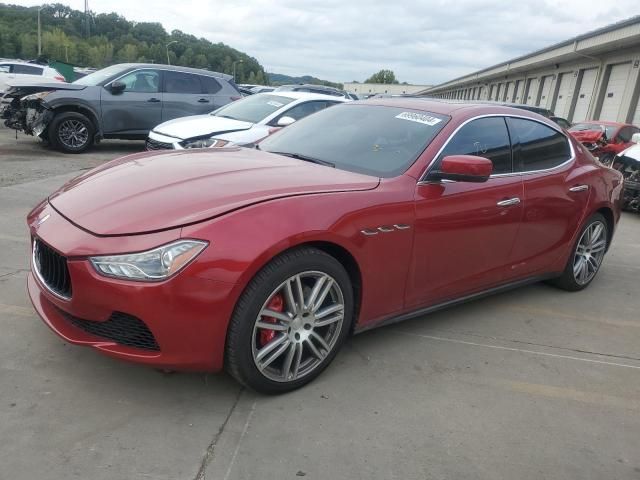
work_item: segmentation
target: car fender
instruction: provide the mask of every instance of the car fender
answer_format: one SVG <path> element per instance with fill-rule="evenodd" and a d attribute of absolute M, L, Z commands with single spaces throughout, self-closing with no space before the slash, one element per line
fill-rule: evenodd
<path fill-rule="evenodd" d="M 365 321 L 391 314 L 403 308 L 408 265 L 412 254 L 414 210 L 412 199 L 413 189 L 391 189 L 387 191 L 345 192 L 296 196 L 269 201 L 243 208 L 212 220 L 183 228 L 181 234 L 182 238 L 200 238 L 211 239 L 211 244 L 197 263 L 199 270 L 195 274 L 207 279 L 236 284 L 234 303 L 258 271 L 276 256 L 289 249 L 308 244 L 335 246 L 350 254 L 361 274 L 362 306 L 360 320 Z"/>

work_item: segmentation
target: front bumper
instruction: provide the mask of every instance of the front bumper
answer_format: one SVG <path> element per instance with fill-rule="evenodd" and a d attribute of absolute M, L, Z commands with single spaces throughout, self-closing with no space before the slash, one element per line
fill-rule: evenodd
<path fill-rule="evenodd" d="M 180 150 L 185 149 L 179 143 L 184 140 L 164 135 L 151 131 L 148 136 L 146 143 L 146 149 L 150 151 L 157 150 Z"/>
<path fill-rule="evenodd" d="M 92 347 L 109 356 L 165 369 L 199 371 L 218 371 L 222 369 L 227 326 L 234 307 L 233 295 L 234 285 L 202 277 L 199 272 L 197 260 L 169 280 L 153 283 L 127 281 L 104 277 L 98 274 L 87 259 L 87 255 L 99 254 L 112 247 L 103 244 L 115 241 L 125 247 L 130 241 L 130 237 L 110 238 L 97 238 L 75 227 L 48 206 L 40 216 L 51 215 L 42 226 L 31 226 L 32 234 L 68 258 L 68 267 L 73 287 L 72 298 L 65 299 L 53 294 L 31 268 L 27 283 L 29 296 L 38 314 L 55 333 L 70 343 Z M 157 345 L 157 349 L 139 348 L 133 343 L 99 335 L 104 329 L 86 327 L 111 320 L 115 314 L 121 313 L 140 319 L 152 334 Z M 164 243 L 164 239 L 157 238 L 153 233 L 147 241 Z M 139 251 L 138 247 L 131 246 L 127 251 Z M 78 250 L 85 250 L 86 255 L 77 255 Z"/>

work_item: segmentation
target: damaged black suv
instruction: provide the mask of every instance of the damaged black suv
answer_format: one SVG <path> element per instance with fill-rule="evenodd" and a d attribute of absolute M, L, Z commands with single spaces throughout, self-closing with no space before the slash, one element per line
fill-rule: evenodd
<path fill-rule="evenodd" d="M 13 82 L 0 101 L 0 116 L 8 127 L 42 138 L 55 148 L 68 153 L 81 153 L 103 138 L 132 139 L 144 140 L 152 128 L 161 123 L 177 117 L 208 113 L 241 97 L 231 76 L 209 71 L 175 66 L 152 64 L 119 64 L 92 73 L 72 83 Z"/>

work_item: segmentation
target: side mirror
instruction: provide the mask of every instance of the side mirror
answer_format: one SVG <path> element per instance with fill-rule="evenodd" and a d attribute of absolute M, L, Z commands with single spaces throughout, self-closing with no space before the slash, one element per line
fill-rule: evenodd
<path fill-rule="evenodd" d="M 277 126 L 281 127 L 285 127 L 297 121 L 293 118 L 288 116 L 283 116 L 278 120 L 277 125 Z"/>
<path fill-rule="evenodd" d="M 464 182 L 474 182 L 479 183 L 487 181 L 492 173 L 493 165 L 489 159 L 483 157 L 468 155 L 452 155 L 444 158 L 441 162 L 438 170 L 431 172 L 428 177 L 428 180 L 448 180 Z"/>
<path fill-rule="evenodd" d="M 126 84 L 120 81 L 115 81 L 110 84 L 110 89 L 112 94 L 118 94 L 123 92 L 126 88 Z"/>
<path fill-rule="evenodd" d="M 640 144 L 640 133 L 636 133 L 632 135 L 631 142 L 636 144 Z"/>

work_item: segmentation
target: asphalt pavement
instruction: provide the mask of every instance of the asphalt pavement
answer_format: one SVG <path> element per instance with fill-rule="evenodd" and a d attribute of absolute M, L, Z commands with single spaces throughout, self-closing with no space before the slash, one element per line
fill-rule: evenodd
<path fill-rule="evenodd" d="M 330 367 L 313 384 L 287 395 L 267 397 L 242 389 L 226 375 L 165 373 L 107 358 L 90 349 L 69 345 L 50 332 L 33 311 L 25 292 L 30 243 L 24 218 L 31 207 L 67 180 L 107 160 L 143 149 L 142 142 L 104 142 L 90 154 L 70 156 L 52 152 L 32 138 L 0 128 L 0 440 L 0 480 L 75 479 L 172 479 L 259 480 L 310 479 L 488 479 L 640 479 L 640 215 L 624 214 L 612 247 L 595 282 L 584 292 L 567 293 L 541 283 L 352 337 Z"/>

